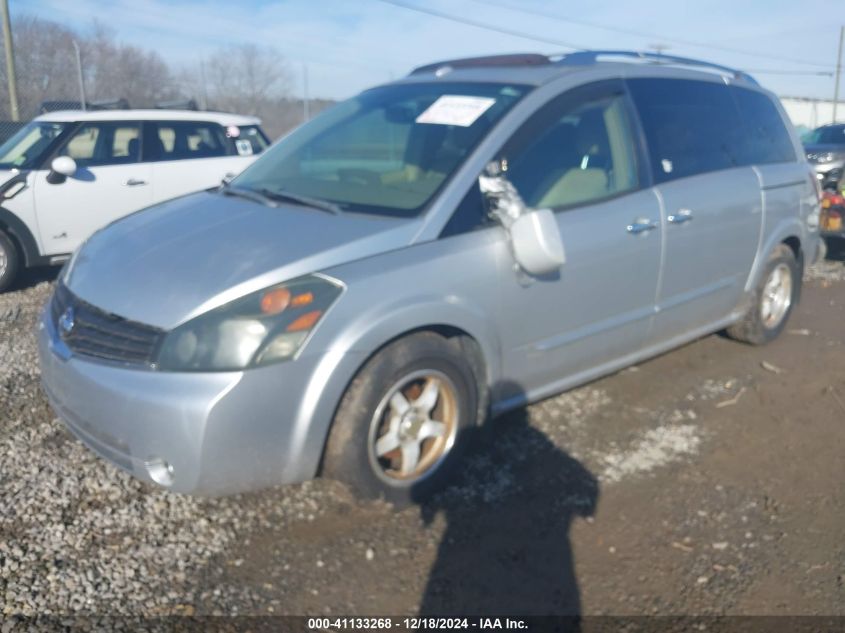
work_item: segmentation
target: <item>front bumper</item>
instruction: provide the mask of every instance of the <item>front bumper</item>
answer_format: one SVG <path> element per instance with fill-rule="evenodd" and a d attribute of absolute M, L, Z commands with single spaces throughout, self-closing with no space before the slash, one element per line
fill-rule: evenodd
<path fill-rule="evenodd" d="M 71 431 L 95 452 L 144 481 L 157 483 L 150 470 L 161 463 L 170 464 L 173 478 L 165 486 L 177 492 L 207 495 L 229 494 L 308 479 L 316 474 L 326 433 L 335 402 L 328 402 L 340 393 L 328 381 L 342 359 L 304 355 L 294 361 L 241 372 L 177 373 L 127 368 L 70 355 L 45 308 L 38 325 L 38 336 L 42 384 L 52 406 Z M 325 392 L 326 399 L 315 397 Z"/>

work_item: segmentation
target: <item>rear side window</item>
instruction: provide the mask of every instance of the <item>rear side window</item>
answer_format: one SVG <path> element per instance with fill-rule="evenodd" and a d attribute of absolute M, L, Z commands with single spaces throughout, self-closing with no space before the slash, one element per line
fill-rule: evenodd
<path fill-rule="evenodd" d="M 198 159 L 225 156 L 229 154 L 229 148 L 224 131 L 219 124 L 204 122 L 178 121 L 180 122 L 150 122 L 145 140 L 145 159 L 151 161 L 164 161 Z"/>
<path fill-rule="evenodd" d="M 743 156 L 746 134 L 732 96 L 725 85 L 702 81 L 667 79 L 631 79 L 629 83 L 631 93 L 639 113 L 646 137 L 655 180 L 658 183 L 702 173 L 725 169 L 748 163 Z"/>
<path fill-rule="evenodd" d="M 782 117 L 775 105 L 766 94 L 733 86 L 728 89 L 732 94 L 747 132 L 743 149 L 743 159 L 748 164 L 766 164 L 784 162 L 791 162 L 796 160 L 794 147 Z"/>

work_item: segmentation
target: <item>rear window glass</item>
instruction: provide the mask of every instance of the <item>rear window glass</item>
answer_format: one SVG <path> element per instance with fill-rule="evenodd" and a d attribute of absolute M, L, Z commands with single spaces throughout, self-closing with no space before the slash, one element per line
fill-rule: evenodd
<path fill-rule="evenodd" d="M 145 152 L 147 160 L 158 161 L 197 159 L 224 156 L 229 154 L 228 144 L 222 127 L 214 123 L 182 121 L 178 122 L 150 122 L 151 133 L 146 136 Z"/>
<path fill-rule="evenodd" d="M 748 164 L 743 156 L 746 133 L 731 95 L 725 85 L 701 81 L 665 79 L 629 79 L 631 93 L 638 109 L 646 136 L 655 179 L 658 183 L 689 176 Z"/>
<path fill-rule="evenodd" d="M 226 136 L 232 148 L 231 153 L 240 156 L 249 156 L 259 154 L 270 145 L 270 142 L 258 126 L 252 125 L 245 126 L 228 126 L 226 129 Z"/>
<path fill-rule="evenodd" d="M 734 98 L 746 131 L 745 142 L 742 154 L 743 161 L 749 164 L 764 164 L 794 161 L 796 157 L 791 138 L 778 109 L 767 95 L 754 91 L 732 86 L 729 90 Z"/>

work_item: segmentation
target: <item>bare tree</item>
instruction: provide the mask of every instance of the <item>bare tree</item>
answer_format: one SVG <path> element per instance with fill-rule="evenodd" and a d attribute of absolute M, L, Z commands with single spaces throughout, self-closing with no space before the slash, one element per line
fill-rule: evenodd
<path fill-rule="evenodd" d="M 178 94 L 178 90 L 170 70 L 159 54 L 154 51 L 146 51 L 134 46 L 117 43 L 113 31 L 96 22 L 92 33 L 85 41 L 83 51 L 86 86 L 90 98 L 94 100 L 124 98 L 134 107 L 154 105 L 156 101 L 175 98 Z"/>
<path fill-rule="evenodd" d="M 20 109 L 24 117 L 37 115 L 39 105 L 46 100 L 78 101 L 79 95 L 73 45 L 75 39 L 81 47 L 86 91 L 89 100 L 126 98 L 133 107 L 152 106 L 156 101 L 175 98 L 180 94 L 169 67 L 158 53 L 117 42 L 114 33 L 96 22 L 89 34 L 81 34 L 55 22 L 24 15 L 16 20 L 13 28 Z M 0 118 L 8 118 L 8 98 L 4 67 L 0 63 Z"/>
<path fill-rule="evenodd" d="M 271 48 L 264 48 L 251 44 L 225 46 L 210 56 L 203 64 L 209 100 L 216 108 L 250 114 L 262 115 L 273 102 L 285 95 L 289 81 L 289 75 L 283 57 Z"/>
<path fill-rule="evenodd" d="M 194 98 L 206 108 L 256 115 L 261 118 L 268 133 L 274 138 L 302 122 L 302 102 L 290 95 L 291 74 L 283 57 L 275 49 L 248 44 L 225 45 L 207 58 L 176 74 L 158 52 L 118 42 L 113 30 L 96 21 L 83 34 L 52 21 L 23 15 L 15 20 L 14 33 L 20 109 L 23 117 L 36 116 L 40 104 L 45 100 L 78 101 L 79 97 L 73 43 L 77 41 L 81 49 L 86 95 L 90 101 L 126 98 L 133 107 L 152 107 L 157 101 Z M 4 65 L 0 63 L 0 120 L 9 118 L 7 84 L 3 75 Z M 310 105 L 313 113 L 329 105 L 331 101 L 313 100 Z"/>
<path fill-rule="evenodd" d="M 14 35 L 16 71 L 18 82 L 18 95 L 21 114 L 25 117 L 34 115 L 40 103 L 46 99 L 78 99 L 72 43 L 75 35 L 72 31 L 54 22 L 33 17 L 23 17 L 16 20 L 13 31 Z M 8 86 L 5 75 L 5 66 L 0 65 L 0 96 L 0 117 L 8 118 Z"/>

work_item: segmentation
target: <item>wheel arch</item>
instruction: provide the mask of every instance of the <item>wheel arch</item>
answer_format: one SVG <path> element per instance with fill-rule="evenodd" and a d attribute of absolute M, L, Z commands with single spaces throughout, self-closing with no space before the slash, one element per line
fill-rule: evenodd
<path fill-rule="evenodd" d="M 790 235 L 782 240 L 781 243 L 789 246 L 798 261 L 803 264 L 804 256 L 801 241 L 799 237 L 795 235 Z"/>
<path fill-rule="evenodd" d="M 478 420 L 484 420 L 488 411 L 490 387 L 498 377 L 500 356 L 498 342 L 491 332 L 491 328 L 481 314 L 439 301 L 429 306 L 426 301 L 406 304 L 402 309 L 381 320 L 370 320 L 364 317 L 346 326 L 336 340 L 332 350 L 325 353 L 320 365 L 315 371 L 303 397 L 304 404 L 297 427 L 303 431 L 300 447 L 293 450 L 317 457 L 308 471 L 299 473 L 299 479 L 307 479 L 321 472 L 324 453 L 333 421 L 349 386 L 361 370 L 373 357 L 395 341 L 420 332 L 433 332 L 451 340 L 470 356 L 479 395 Z M 440 318 L 434 318 L 438 309 Z"/>
<path fill-rule="evenodd" d="M 0 230 L 7 234 L 12 240 L 21 255 L 22 263 L 26 266 L 31 266 L 36 265 L 40 262 L 41 258 L 37 242 L 33 234 L 24 222 L 16 215 L 4 207 L 0 207 Z"/>
<path fill-rule="evenodd" d="M 783 244 L 787 245 L 795 255 L 803 272 L 805 262 L 804 255 L 805 251 L 803 235 L 805 234 L 804 227 L 797 218 L 791 218 L 778 224 L 769 231 L 758 252 L 745 285 L 746 292 L 751 291 L 757 284 L 765 268 L 766 263 L 771 253 L 778 245 Z"/>

